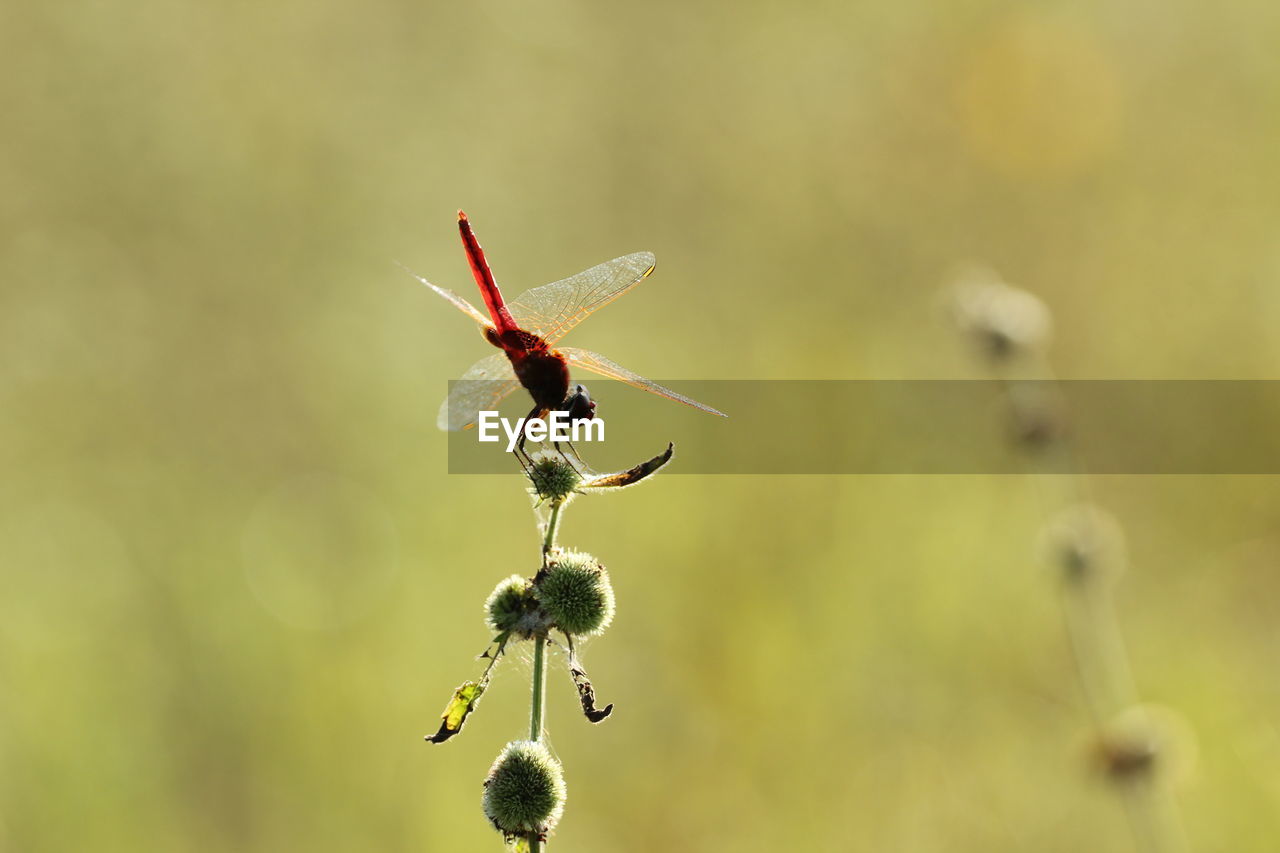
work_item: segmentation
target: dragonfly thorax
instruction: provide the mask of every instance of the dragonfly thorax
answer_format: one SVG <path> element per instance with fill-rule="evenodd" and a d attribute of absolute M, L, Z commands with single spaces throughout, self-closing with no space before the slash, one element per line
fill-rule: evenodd
<path fill-rule="evenodd" d="M 485 338 L 493 345 L 502 349 L 513 357 L 521 353 L 544 352 L 548 349 L 547 343 L 538 335 L 519 328 L 511 329 L 500 333 L 494 327 L 487 327 L 484 331 Z"/>
<path fill-rule="evenodd" d="M 518 352 L 506 351 L 514 371 L 521 384 L 530 394 L 539 407 L 551 410 L 559 409 L 567 397 L 570 384 L 570 374 L 564 358 L 559 352 L 547 350 L 544 343 L 540 350 Z"/>

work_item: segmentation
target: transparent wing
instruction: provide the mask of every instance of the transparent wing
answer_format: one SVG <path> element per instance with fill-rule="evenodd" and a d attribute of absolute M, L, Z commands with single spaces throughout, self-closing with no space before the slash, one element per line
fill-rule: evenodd
<path fill-rule="evenodd" d="M 632 386 L 703 411 L 723 417 L 728 417 L 724 413 L 693 400 L 633 373 L 608 359 L 596 353 L 572 347 L 562 347 L 558 349 L 571 364 L 606 377 L 621 381 Z"/>
<path fill-rule="evenodd" d="M 440 430 L 457 431 L 476 425 L 480 410 L 496 410 L 500 402 L 520 386 L 504 353 L 497 353 L 481 360 L 468 369 L 461 379 L 451 384 L 449 395 L 438 410 L 437 425 Z"/>
<path fill-rule="evenodd" d="M 649 275 L 654 269 L 655 259 L 652 253 L 640 252 L 621 257 L 596 266 L 563 280 L 528 290 L 507 305 L 519 328 L 534 332 L 552 345 L 587 316 L 622 295 Z"/>
<path fill-rule="evenodd" d="M 452 291 L 434 284 L 401 265 L 404 270 L 424 285 L 448 301 L 483 327 L 493 326 L 492 321 L 463 298 Z"/>

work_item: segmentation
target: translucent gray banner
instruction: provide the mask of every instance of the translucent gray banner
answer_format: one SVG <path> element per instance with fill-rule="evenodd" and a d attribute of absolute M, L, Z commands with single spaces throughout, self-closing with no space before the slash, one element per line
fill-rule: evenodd
<path fill-rule="evenodd" d="M 667 472 L 706 474 L 1012 474 L 1028 472 L 1122 474 L 1280 474 L 1280 381 L 1027 381 L 737 381 L 663 382 L 668 388 L 727 413 L 724 419 L 615 382 L 596 381 L 588 385 L 605 425 L 603 442 L 578 441 L 574 446 L 591 468 L 601 471 L 624 469 L 675 444 L 676 458 Z M 448 434 L 448 465 L 450 473 L 508 473 L 519 468 L 500 426 L 497 442 L 481 443 L 476 428 Z M 527 414 L 531 404 L 526 393 L 519 388 L 500 405 L 501 416 L 515 420 Z"/>

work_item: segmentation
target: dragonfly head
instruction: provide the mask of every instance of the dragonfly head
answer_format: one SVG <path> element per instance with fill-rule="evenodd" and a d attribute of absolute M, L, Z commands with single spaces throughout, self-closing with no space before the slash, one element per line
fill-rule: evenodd
<path fill-rule="evenodd" d="M 578 383 L 563 405 L 563 409 L 568 412 L 572 420 L 593 419 L 597 403 L 591 399 L 589 393 L 584 385 Z"/>

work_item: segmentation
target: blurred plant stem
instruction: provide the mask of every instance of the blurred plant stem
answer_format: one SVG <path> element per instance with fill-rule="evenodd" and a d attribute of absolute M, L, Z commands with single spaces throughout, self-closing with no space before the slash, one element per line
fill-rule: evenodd
<path fill-rule="evenodd" d="M 1140 701 L 1129 661 L 1129 656 L 1119 622 L 1110 585 L 1094 577 L 1090 582 L 1063 582 L 1058 585 L 1064 625 L 1088 711 L 1098 730 L 1118 713 Z M 1088 478 L 1078 473 L 1068 441 L 1061 439 L 1056 444 L 1063 466 L 1071 474 L 1053 474 L 1047 472 L 1061 463 L 1049 462 L 1047 453 L 1039 458 L 1042 470 L 1032 468 L 1037 477 L 1041 504 L 1048 515 L 1065 507 L 1093 505 Z M 1009 398 L 1013 406 L 1018 407 L 1020 396 L 1011 394 Z M 1117 566 L 1112 571 L 1123 574 L 1123 567 Z"/>
<path fill-rule="evenodd" d="M 1105 743 L 1109 724 L 1122 712 L 1141 707 L 1109 581 L 1123 572 L 1123 548 L 1117 547 L 1108 579 L 1101 570 L 1085 570 L 1077 577 L 1063 577 L 1058 584 L 1065 629 L 1086 705 L 1099 743 Z M 994 367 L 1005 393 L 1013 423 L 1013 433 L 1031 462 L 1030 469 L 1036 476 L 1042 504 L 1050 514 L 1066 507 L 1092 506 L 1089 481 L 1077 464 L 1074 448 L 1061 422 L 1065 409 L 1061 399 L 1044 395 L 1055 376 L 1042 354 L 1023 367 L 1036 380 L 1029 384 L 1025 373 L 1016 377 L 1004 366 Z M 1184 853 L 1187 847 L 1176 808 L 1158 772 L 1132 773 L 1109 770 L 1128 817 L 1137 849 L 1146 853 Z"/>

